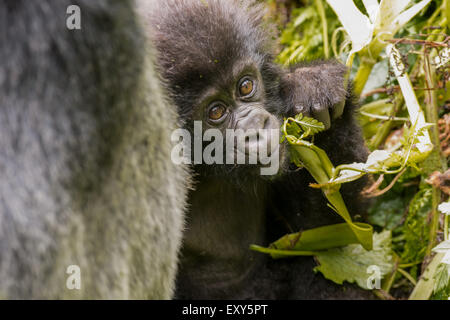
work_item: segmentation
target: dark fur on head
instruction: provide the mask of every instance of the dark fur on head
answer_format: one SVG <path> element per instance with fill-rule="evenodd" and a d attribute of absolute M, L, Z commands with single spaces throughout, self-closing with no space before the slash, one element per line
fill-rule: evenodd
<path fill-rule="evenodd" d="M 168 91 L 178 108 L 180 118 L 185 128 L 193 132 L 193 110 L 206 89 L 215 85 L 224 87 L 236 80 L 231 78 L 233 68 L 237 68 L 249 62 L 255 63 L 261 75 L 265 91 L 264 106 L 266 110 L 280 116 L 277 112 L 282 104 L 279 85 L 281 72 L 279 67 L 273 63 L 275 55 L 274 28 L 264 20 L 265 8 L 256 0 L 169 0 L 151 2 L 145 12 L 146 23 L 150 26 L 151 35 L 159 52 L 158 60 L 160 71 L 166 84 Z M 216 176 L 220 175 L 232 178 L 237 186 L 247 185 L 247 182 L 259 183 L 261 170 L 253 165 L 210 165 L 196 165 L 196 171 L 205 176 Z M 286 159 L 285 150 L 281 150 L 282 158 Z"/>
<path fill-rule="evenodd" d="M 237 61 L 245 61 L 250 58 L 258 63 L 263 76 L 268 98 L 277 98 L 279 73 L 277 67 L 273 65 L 274 51 L 274 43 L 271 36 L 272 28 L 264 23 L 264 7 L 252 0 L 241 1 L 237 0 L 169 0 L 159 2 L 150 12 L 148 22 L 153 25 L 153 36 L 160 53 L 159 62 L 162 75 L 169 85 L 170 91 L 179 109 L 180 114 L 183 120 L 188 120 L 191 115 L 192 105 L 201 94 L 204 88 L 213 83 L 226 83 L 231 70 Z"/>

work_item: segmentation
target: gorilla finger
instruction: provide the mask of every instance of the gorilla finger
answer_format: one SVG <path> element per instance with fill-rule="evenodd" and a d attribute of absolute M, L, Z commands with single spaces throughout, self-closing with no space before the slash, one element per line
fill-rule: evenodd
<path fill-rule="evenodd" d="M 312 116 L 310 108 L 308 108 L 302 105 L 296 105 L 294 108 L 294 115 L 300 114 L 300 113 L 304 115 L 305 116 L 311 117 Z"/>
<path fill-rule="evenodd" d="M 324 124 L 325 128 L 325 129 L 329 129 L 331 125 L 330 113 L 329 112 L 328 108 L 322 108 L 321 107 L 313 109 L 313 117 Z"/>
<path fill-rule="evenodd" d="M 332 119 L 336 119 L 340 117 L 343 113 L 345 104 L 345 101 L 343 101 L 333 106 L 332 111 Z"/>

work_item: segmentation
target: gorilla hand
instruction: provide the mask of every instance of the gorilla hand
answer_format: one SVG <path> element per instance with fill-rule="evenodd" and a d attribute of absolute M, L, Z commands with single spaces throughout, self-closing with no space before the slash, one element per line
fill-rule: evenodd
<path fill-rule="evenodd" d="M 344 81 L 347 69 L 344 65 L 334 61 L 320 61 L 310 64 L 303 64 L 293 66 L 290 71 L 284 74 L 281 79 L 280 86 L 280 93 L 284 102 L 288 107 L 287 117 L 302 113 L 307 116 L 312 116 L 324 124 L 326 129 L 330 128 L 332 120 L 340 117 L 343 113 L 345 99 L 347 90 L 344 87 Z"/>

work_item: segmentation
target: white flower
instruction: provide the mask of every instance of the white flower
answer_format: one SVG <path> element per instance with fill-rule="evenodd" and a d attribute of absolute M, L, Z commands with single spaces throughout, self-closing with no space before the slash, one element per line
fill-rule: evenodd
<path fill-rule="evenodd" d="M 438 210 L 442 213 L 446 215 L 450 215 L 450 202 L 444 202 L 442 203 L 438 206 Z"/>
<path fill-rule="evenodd" d="M 424 0 L 406 9 L 412 0 L 382 0 L 379 4 L 377 0 L 363 0 L 363 3 L 369 16 L 364 15 L 356 6 L 352 0 L 327 0 L 328 4 L 332 7 L 350 38 L 352 42 L 352 50 L 350 54 L 357 52 L 368 45 L 374 37 L 383 37 L 381 38 L 393 37 L 398 30 L 402 27 L 432 0 Z"/>
<path fill-rule="evenodd" d="M 450 264 L 450 240 L 447 240 L 440 243 L 435 247 L 433 249 L 434 252 L 439 253 L 445 253 L 445 254 L 441 262 L 441 263 Z"/>
<path fill-rule="evenodd" d="M 441 262 L 442 263 L 449 264 L 450 266 L 450 251 L 447 251 L 444 257 Z"/>

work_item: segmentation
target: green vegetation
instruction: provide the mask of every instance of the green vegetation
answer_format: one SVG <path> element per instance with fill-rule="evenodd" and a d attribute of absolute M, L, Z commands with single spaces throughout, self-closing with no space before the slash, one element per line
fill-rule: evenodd
<path fill-rule="evenodd" d="M 450 87 L 449 83 L 450 39 L 449 34 L 450 0 L 359 0 L 351 1 L 329 0 L 294 1 L 288 7 L 289 1 L 267 0 L 276 14 L 281 7 L 289 9 L 288 23 L 281 25 L 279 63 L 287 65 L 301 61 L 322 58 L 333 58 L 342 61 L 351 71 L 349 75 L 362 104 L 358 117 L 368 146 L 372 152 L 367 162 L 333 166 L 325 152 L 314 145 L 310 137 L 324 128 L 320 123 L 300 115 L 286 120 L 283 129 L 284 137 L 295 151 L 292 158 L 293 162 L 306 168 L 313 176 L 334 210 L 341 215 L 346 223 L 309 230 L 299 234 L 286 235 L 267 248 L 253 247 L 253 249 L 270 254 L 276 258 L 288 255 L 314 255 L 321 264 L 315 269 L 336 283 L 353 282 L 369 290 L 367 267 L 376 264 L 383 279 L 380 288 L 373 291 L 382 299 L 400 298 L 421 299 L 450 299 L 450 251 L 449 228 L 450 203 L 446 202 L 450 191 L 450 173 L 447 169 L 450 152 Z M 339 193 L 339 186 L 368 174 L 374 179 L 365 192 L 366 196 L 375 198 L 369 211 L 368 224 L 353 223 Z"/>

